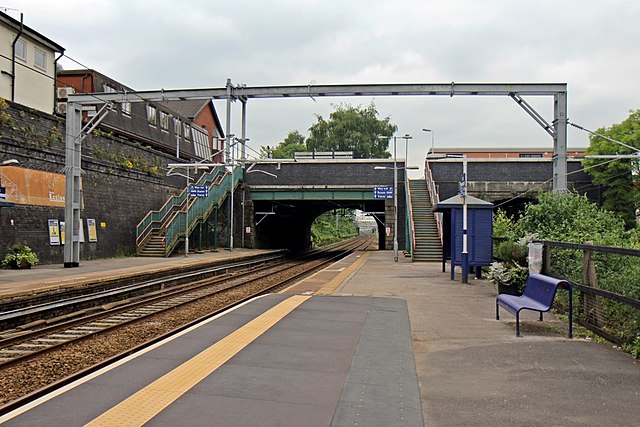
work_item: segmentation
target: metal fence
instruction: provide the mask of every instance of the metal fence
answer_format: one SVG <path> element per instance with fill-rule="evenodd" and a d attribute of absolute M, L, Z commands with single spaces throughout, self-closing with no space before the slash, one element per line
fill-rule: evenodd
<path fill-rule="evenodd" d="M 574 244 L 550 241 L 543 241 L 544 251 L 543 274 L 566 279 L 571 282 L 574 292 L 574 318 L 583 326 L 601 336 L 621 346 L 632 345 L 640 349 L 640 250 L 582 244 Z M 566 299 L 558 298 L 560 306 L 567 303 Z"/>

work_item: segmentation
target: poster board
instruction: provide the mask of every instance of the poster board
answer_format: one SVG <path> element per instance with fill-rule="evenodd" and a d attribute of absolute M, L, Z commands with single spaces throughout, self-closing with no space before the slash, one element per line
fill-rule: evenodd
<path fill-rule="evenodd" d="M 59 225 L 59 221 L 56 219 L 48 219 L 48 231 L 49 235 L 50 245 L 61 245 L 61 238 Z"/>
<path fill-rule="evenodd" d="M 97 232 L 96 223 L 95 219 L 87 219 L 88 237 L 88 241 L 91 242 L 97 242 Z"/>

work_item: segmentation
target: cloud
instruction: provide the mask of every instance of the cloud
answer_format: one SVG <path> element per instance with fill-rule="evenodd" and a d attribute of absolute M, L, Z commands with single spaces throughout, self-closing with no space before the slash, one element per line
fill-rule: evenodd
<path fill-rule="evenodd" d="M 5 0 L 6 6 L 22 9 L 26 24 L 66 47 L 69 56 L 136 89 L 200 87 L 223 87 L 228 77 L 235 83 L 260 85 L 416 82 L 568 82 L 569 118 L 586 127 L 597 127 L 621 121 L 638 105 L 640 57 L 639 37 L 640 3 L 628 0 L 605 2 L 598 0 L 507 0 L 397 1 L 369 0 L 341 1 L 330 0 L 218 1 L 68 0 L 62 3 L 36 0 L 27 3 Z M 405 98 L 377 97 L 375 101 L 381 116 L 390 116 L 401 132 L 415 135 L 410 150 L 415 157 L 425 152 L 431 137 L 420 130 L 425 127 L 434 129 L 436 146 L 549 146 L 551 138 L 509 98 L 435 97 Z M 304 133 L 315 120 L 314 114 L 328 115 L 334 103 L 368 104 L 370 98 L 262 100 L 249 102 L 249 136 L 254 147 L 277 143 L 292 129 Z M 551 98 L 526 99 L 550 121 L 554 119 Z M 587 134 L 570 130 L 570 146 L 588 145 Z M 239 106 L 235 106 L 232 132 L 239 133 Z M 217 104 L 220 116 L 225 117 L 224 103 Z M 66 68 L 78 66 L 66 61 Z"/>

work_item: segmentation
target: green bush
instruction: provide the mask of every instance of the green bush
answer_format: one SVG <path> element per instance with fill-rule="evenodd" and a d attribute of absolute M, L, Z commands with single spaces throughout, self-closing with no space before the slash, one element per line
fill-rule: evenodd
<path fill-rule="evenodd" d="M 511 264 L 515 263 L 521 265 L 526 265 L 527 261 L 528 252 L 528 248 L 515 242 L 510 241 L 506 241 L 499 244 L 496 249 L 495 257 L 502 261 L 504 261 Z"/>
<path fill-rule="evenodd" d="M 32 251 L 30 247 L 25 244 L 17 244 L 11 246 L 8 248 L 9 252 L 4 256 L 2 263 L 2 267 L 6 269 L 9 268 L 28 268 L 38 264 L 39 260 L 36 254 Z"/>
<path fill-rule="evenodd" d="M 640 248 L 640 231 L 637 227 L 627 231 L 621 216 L 600 208 L 585 197 L 574 194 L 540 193 L 538 203 L 526 205 L 523 217 L 515 225 L 516 236 L 537 232 L 539 240 L 545 240 L 581 244 L 591 242 L 595 245 L 631 248 Z M 614 254 L 594 252 L 594 258 L 599 288 L 608 291 L 635 299 L 640 299 L 640 258 Z M 600 298 L 602 309 L 601 328 L 627 343 L 624 348 L 637 357 L 640 353 L 640 312 L 630 306 L 605 298 Z M 551 254 L 551 270 L 553 274 L 561 276 L 577 283 L 583 283 L 583 251 L 553 247 Z M 568 308 L 566 293 L 561 292 L 556 298 L 557 306 Z M 575 292 L 574 307 L 580 307 L 580 292 Z"/>

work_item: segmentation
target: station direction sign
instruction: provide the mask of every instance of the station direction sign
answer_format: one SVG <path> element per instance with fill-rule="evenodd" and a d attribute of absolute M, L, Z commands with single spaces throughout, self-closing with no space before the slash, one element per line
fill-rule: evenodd
<path fill-rule="evenodd" d="M 190 197 L 208 197 L 208 187 L 206 186 L 200 186 L 194 185 L 189 187 L 189 193 Z"/>
<path fill-rule="evenodd" d="M 394 190 L 392 186 L 383 186 L 379 187 L 374 187 L 373 192 L 374 198 L 379 199 L 388 199 L 393 198 L 394 192 Z"/>

